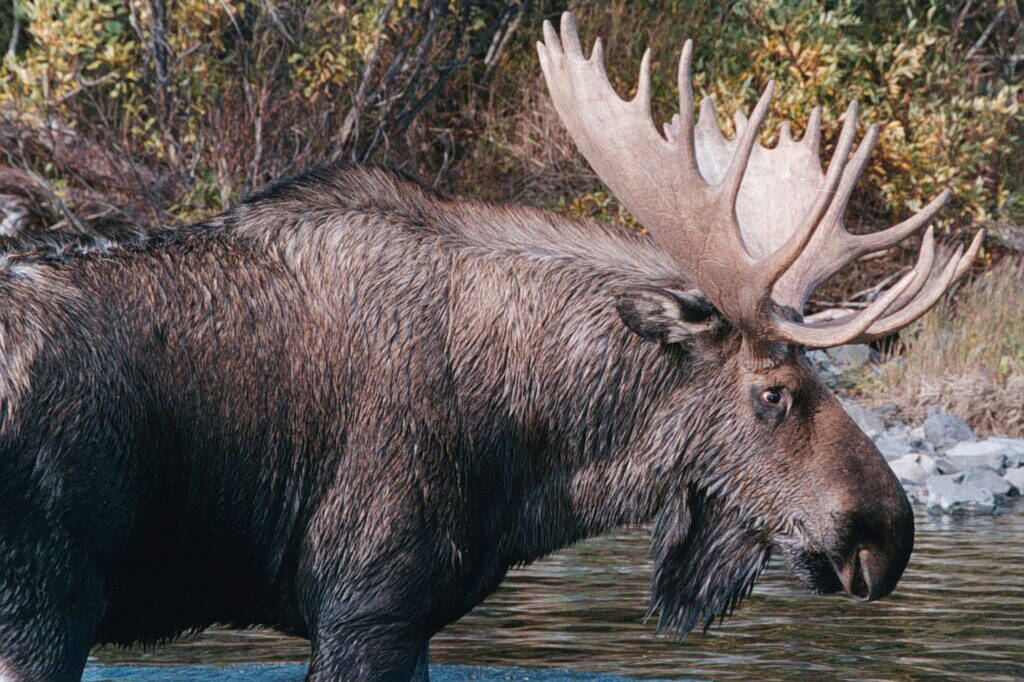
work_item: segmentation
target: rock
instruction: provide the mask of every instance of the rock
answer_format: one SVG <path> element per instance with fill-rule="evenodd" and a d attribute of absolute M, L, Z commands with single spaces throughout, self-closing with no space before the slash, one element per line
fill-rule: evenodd
<path fill-rule="evenodd" d="M 959 472 L 961 469 L 942 454 L 938 453 L 934 453 L 933 458 L 939 474 L 951 474 Z"/>
<path fill-rule="evenodd" d="M 875 410 L 883 417 L 883 421 L 887 424 L 882 436 L 885 437 L 896 437 L 910 439 L 909 432 L 910 430 L 908 425 L 897 417 L 892 415 L 888 415 L 882 410 Z"/>
<path fill-rule="evenodd" d="M 876 361 L 879 356 L 878 352 L 873 349 L 868 345 L 864 344 L 853 344 L 829 348 L 824 351 L 834 363 L 844 369 L 862 366 L 871 362 Z"/>
<path fill-rule="evenodd" d="M 987 440 L 1004 445 L 1006 449 L 1006 458 L 1005 465 L 1008 469 L 1024 466 L 1024 439 L 1019 439 L 1000 437 L 990 437 Z"/>
<path fill-rule="evenodd" d="M 998 471 L 985 467 L 979 467 L 956 475 L 961 477 L 960 484 L 966 486 L 972 486 L 989 490 L 997 500 L 1015 493 L 1015 489 Z"/>
<path fill-rule="evenodd" d="M 927 455 L 919 454 L 908 454 L 888 463 L 902 484 L 921 485 L 931 476 L 938 472 L 934 459 Z"/>
<path fill-rule="evenodd" d="M 920 426 L 909 430 L 907 434 L 914 449 L 927 452 L 935 452 L 935 447 L 930 441 L 926 439 L 923 427 Z"/>
<path fill-rule="evenodd" d="M 1007 483 L 1015 488 L 1018 495 L 1024 495 L 1024 468 L 1018 468 L 1007 471 L 1003 478 Z"/>
<path fill-rule="evenodd" d="M 887 430 L 897 429 L 908 430 L 909 427 L 905 421 L 900 415 L 900 406 L 895 403 L 882 403 L 872 407 L 873 410 L 882 416 L 884 422 L 887 426 Z"/>
<path fill-rule="evenodd" d="M 827 371 L 831 370 L 831 361 L 827 353 L 822 350 L 809 350 L 807 353 L 807 357 L 814 367 L 820 371 Z"/>
<path fill-rule="evenodd" d="M 968 425 L 962 420 L 957 417 L 933 408 L 929 408 L 927 417 L 922 425 L 925 439 L 930 442 L 937 448 L 944 448 L 963 441 L 975 441 L 975 435 Z"/>
<path fill-rule="evenodd" d="M 831 388 L 836 389 L 839 383 L 841 371 L 832 361 L 826 352 L 822 350 L 812 350 L 807 352 L 807 356 L 812 365 L 823 382 Z"/>
<path fill-rule="evenodd" d="M 1007 449 L 1003 444 L 989 440 L 982 441 L 958 443 L 946 451 L 946 457 L 955 465 L 961 469 L 968 469 L 981 466 L 1000 471 L 1004 470 Z"/>
<path fill-rule="evenodd" d="M 927 492 L 926 504 L 930 510 L 950 514 L 970 512 L 977 513 L 991 513 L 995 510 L 997 502 L 993 493 L 986 488 L 962 483 L 963 473 L 948 475 L 938 475 L 928 478 L 926 482 Z"/>
<path fill-rule="evenodd" d="M 929 455 L 918 453 L 913 455 L 912 455 L 928 475 L 934 475 L 939 473 L 938 465 L 935 459 Z"/>
<path fill-rule="evenodd" d="M 908 498 L 913 503 L 925 503 L 927 499 L 927 488 L 923 485 L 918 485 L 910 483 L 904 483 L 904 489 Z"/>
<path fill-rule="evenodd" d="M 869 409 L 851 402 L 841 401 L 842 406 L 857 425 L 869 438 L 874 439 L 878 437 L 883 433 L 885 426 L 883 418 L 877 413 Z"/>
<path fill-rule="evenodd" d="M 1015 453 L 1024 454 L 1024 438 L 1011 438 L 994 436 L 987 439 L 987 440 L 1001 444 L 1009 450 Z"/>
<path fill-rule="evenodd" d="M 914 451 L 908 436 L 884 435 L 875 440 L 875 445 L 883 456 L 887 461 L 894 460 Z"/>

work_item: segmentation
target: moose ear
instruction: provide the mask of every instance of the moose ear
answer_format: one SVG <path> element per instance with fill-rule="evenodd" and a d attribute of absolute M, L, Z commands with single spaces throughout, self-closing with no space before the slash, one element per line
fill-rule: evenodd
<path fill-rule="evenodd" d="M 718 325 L 720 318 L 717 311 L 699 290 L 682 291 L 668 288 L 642 287 L 622 292 L 616 297 L 615 304 L 620 317 L 628 328 L 645 340 L 669 344 L 685 342 L 696 335 L 713 331 Z"/>

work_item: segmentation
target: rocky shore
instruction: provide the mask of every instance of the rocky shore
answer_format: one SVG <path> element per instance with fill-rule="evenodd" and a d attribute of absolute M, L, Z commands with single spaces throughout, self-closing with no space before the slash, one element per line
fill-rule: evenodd
<path fill-rule="evenodd" d="M 938 514 L 997 514 L 1024 494 L 1024 439 L 1000 437 L 979 438 L 965 422 L 956 416 L 931 408 L 922 423 L 910 424 L 892 414 L 890 410 L 866 407 L 841 392 L 840 379 L 845 371 L 877 361 L 877 354 L 867 346 L 846 346 L 824 351 L 812 351 L 809 356 L 825 382 L 836 389 L 843 406 L 860 427 L 874 442 L 906 490 L 912 502 L 926 506 L 930 512 Z"/>

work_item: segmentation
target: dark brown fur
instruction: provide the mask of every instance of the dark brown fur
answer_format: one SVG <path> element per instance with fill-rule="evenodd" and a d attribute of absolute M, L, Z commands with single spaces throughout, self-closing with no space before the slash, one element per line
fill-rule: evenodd
<path fill-rule="evenodd" d="M 774 543 L 784 547 L 811 585 L 826 592 L 839 588 L 835 572 L 860 546 L 892 554 L 878 591 L 891 591 L 909 555 L 913 531 L 905 496 L 879 455 L 808 369 L 798 349 L 776 348 L 785 360 L 767 374 L 750 374 L 737 360 L 738 336 L 645 237 L 527 209 L 446 200 L 383 168 L 332 167 L 286 182 L 209 222 L 131 244 L 51 254 L 8 255 L 0 279 L 0 679 L 77 680 L 93 642 L 154 642 L 216 622 L 271 625 L 312 639 L 311 679 L 409 679 L 431 635 L 475 606 L 499 584 L 508 569 L 615 526 L 655 521 L 653 609 L 682 634 L 729 607 L 750 587 Z M 785 386 L 793 406 L 784 414 L 758 401 L 764 387 Z"/>

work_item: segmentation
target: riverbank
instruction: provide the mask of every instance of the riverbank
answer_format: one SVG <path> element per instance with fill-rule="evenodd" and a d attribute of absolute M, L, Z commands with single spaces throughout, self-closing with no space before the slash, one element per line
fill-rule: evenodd
<path fill-rule="evenodd" d="M 809 356 L 824 381 L 836 390 L 843 406 L 858 425 L 875 444 L 903 485 L 912 502 L 925 506 L 931 513 L 948 515 L 967 514 L 997 514 L 1017 501 L 1024 492 L 1024 439 L 994 435 L 980 438 L 960 416 L 929 407 L 923 419 L 916 423 L 905 420 L 894 406 L 873 407 L 842 392 L 843 377 L 853 372 L 871 371 L 879 356 L 867 346 L 847 346 L 822 351 L 812 351 Z"/>

